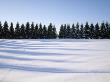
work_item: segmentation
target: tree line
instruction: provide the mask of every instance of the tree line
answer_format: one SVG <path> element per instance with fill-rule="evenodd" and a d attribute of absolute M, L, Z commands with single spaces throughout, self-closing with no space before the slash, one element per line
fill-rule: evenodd
<path fill-rule="evenodd" d="M 2 26 L 2 24 L 0 21 L 0 39 L 53 39 L 57 38 L 57 34 L 56 29 L 54 24 L 53 26 L 51 22 L 48 26 L 47 28 L 46 25 L 42 25 L 41 23 L 39 24 L 34 24 L 32 21 L 31 25 L 28 21 L 26 24 L 22 24 L 20 25 L 18 21 L 15 26 L 14 26 L 12 22 L 11 23 L 9 26 L 7 21 L 6 20 Z"/>
<path fill-rule="evenodd" d="M 0 39 L 55 39 L 57 38 L 64 39 L 68 38 L 66 39 L 110 39 L 110 23 L 106 22 L 107 23 L 102 22 L 99 26 L 99 23 L 93 24 L 89 24 L 87 21 L 85 25 L 81 24 L 81 26 L 79 23 L 70 25 L 71 24 L 62 24 L 60 27 L 60 29 L 58 33 L 57 33 L 55 25 L 54 26 L 51 22 L 48 26 L 40 24 L 34 24 L 33 22 L 31 23 L 27 22 L 26 24 L 22 24 L 20 25 L 18 21 L 15 26 L 14 26 L 12 22 L 9 25 L 7 21 L 6 21 L 2 24 L 0 21 Z"/>
<path fill-rule="evenodd" d="M 106 22 L 107 23 L 102 22 L 99 26 L 99 23 L 94 24 L 96 25 L 92 24 L 89 25 L 87 21 L 85 25 L 81 24 L 80 26 L 78 22 L 75 26 L 75 24 L 71 24 L 73 25 L 71 26 L 68 24 L 61 25 L 59 33 L 59 38 L 64 38 L 79 39 L 110 39 L 110 23 Z"/>

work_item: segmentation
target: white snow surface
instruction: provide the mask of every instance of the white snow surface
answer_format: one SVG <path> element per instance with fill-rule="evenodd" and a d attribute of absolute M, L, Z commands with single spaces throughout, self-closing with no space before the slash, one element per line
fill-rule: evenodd
<path fill-rule="evenodd" d="M 0 42 L 0 82 L 110 82 L 110 40 L 104 39 L 106 40 L 79 40 L 68 40 L 70 39 L 52 40 L 27 40 L 23 39 L 19 40 L 7 40 L 1 39 Z"/>

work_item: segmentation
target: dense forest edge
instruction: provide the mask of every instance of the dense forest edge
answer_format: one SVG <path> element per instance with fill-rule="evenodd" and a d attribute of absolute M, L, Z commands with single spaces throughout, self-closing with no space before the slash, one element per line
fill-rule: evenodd
<path fill-rule="evenodd" d="M 75 24 L 73 23 L 72 25 L 68 24 L 62 24 L 60 27 L 60 29 L 57 33 L 56 28 L 56 26 L 51 23 L 48 26 L 40 24 L 34 24 L 34 22 L 31 23 L 27 22 L 25 23 L 27 24 L 22 24 L 20 25 L 18 21 L 14 26 L 12 22 L 9 24 L 8 23 L 6 20 L 3 24 L 0 21 L 0 39 L 57 39 L 55 38 L 64 39 L 110 39 L 110 23 L 106 22 L 105 24 L 105 22 L 93 24 L 91 23 L 90 25 L 87 21 L 85 24 L 78 24 L 80 23 Z"/>

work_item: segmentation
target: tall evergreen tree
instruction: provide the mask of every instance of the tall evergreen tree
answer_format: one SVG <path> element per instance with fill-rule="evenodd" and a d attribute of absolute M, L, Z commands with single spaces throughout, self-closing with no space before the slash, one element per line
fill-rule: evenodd
<path fill-rule="evenodd" d="M 20 26 L 18 22 L 17 23 L 15 29 L 15 38 L 18 39 L 20 38 Z"/>
<path fill-rule="evenodd" d="M 32 22 L 30 30 L 30 38 L 33 39 L 34 39 L 34 33 L 35 27 L 33 22 Z"/>
<path fill-rule="evenodd" d="M 95 26 L 95 39 L 99 39 L 100 37 L 100 28 L 98 22 Z"/>
<path fill-rule="evenodd" d="M 71 33 L 71 38 L 75 39 L 76 35 L 75 31 L 76 32 L 75 26 L 76 25 L 72 24 Z"/>
<path fill-rule="evenodd" d="M 95 29 L 93 24 L 91 24 L 90 27 L 90 37 L 91 39 L 95 38 Z"/>
<path fill-rule="evenodd" d="M 3 37 L 3 32 L 2 23 L 0 21 L 0 39 L 4 38 Z"/>
<path fill-rule="evenodd" d="M 10 35 L 10 39 L 14 39 L 15 38 L 14 34 L 15 36 L 14 31 L 13 23 L 11 21 L 10 30 L 9 28 Z"/>
<path fill-rule="evenodd" d="M 42 32 L 43 36 L 43 39 L 46 39 L 47 37 L 47 28 L 45 24 L 43 27 L 43 34 Z"/>
<path fill-rule="evenodd" d="M 48 27 L 48 38 L 51 39 L 52 39 L 52 34 L 53 26 L 51 22 Z"/>
<path fill-rule="evenodd" d="M 108 39 L 110 39 L 110 24 L 109 22 L 108 33 Z"/>
<path fill-rule="evenodd" d="M 38 39 L 38 24 L 35 25 L 34 35 L 34 39 Z"/>
<path fill-rule="evenodd" d="M 63 25 L 61 25 L 59 33 L 59 38 L 64 38 L 64 29 Z"/>
<path fill-rule="evenodd" d="M 53 28 L 52 32 L 53 30 L 52 34 L 52 38 L 55 39 L 57 38 L 57 34 L 56 29 L 54 24 Z"/>
<path fill-rule="evenodd" d="M 88 22 L 86 22 L 86 24 L 84 28 L 84 34 L 86 39 L 89 39 L 90 34 L 90 30 Z"/>
<path fill-rule="evenodd" d="M 100 34 L 102 39 L 104 39 L 105 28 L 105 24 L 103 23 L 101 23 L 100 29 L 101 27 Z"/>
<path fill-rule="evenodd" d="M 109 23 L 107 21 L 105 24 L 105 37 L 106 39 L 109 38 L 110 34 L 109 36 Z"/>
<path fill-rule="evenodd" d="M 38 34 L 38 38 L 42 39 L 43 37 L 43 28 L 41 22 L 39 25 Z"/>
<path fill-rule="evenodd" d="M 79 36 L 79 31 L 80 33 L 79 28 L 79 23 L 77 23 L 76 26 L 76 33 L 75 31 L 76 35 L 76 39 L 77 39 L 81 38 Z"/>
<path fill-rule="evenodd" d="M 84 38 L 84 27 L 82 23 L 81 26 L 79 33 L 79 38 Z"/>
<path fill-rule="evenodd" d="M 70 25 L 67 25 L 66 34 L 66 38 L 71 38 L 71 30 Z"/>
<path fill-rule="evenodd" d="M 26 39 L 25 25 L 23 23 L 21 26 L 20 35 L 22 39 Z"/>
<path fill-rule="evenodd" d="M 9 31 L 8 26 L 9 28 L 7 21 L 5 21 L 3 27 L 3 37 L 4 39 L 8 39 L 9 37 Z"/>
<path fill-rule="evenodd" d="M 28 21 L 26 24 L 26 30 L 25 28 L 26 35 L 26 39 L 29 39 L 30 37 L 30 23 Z"/>

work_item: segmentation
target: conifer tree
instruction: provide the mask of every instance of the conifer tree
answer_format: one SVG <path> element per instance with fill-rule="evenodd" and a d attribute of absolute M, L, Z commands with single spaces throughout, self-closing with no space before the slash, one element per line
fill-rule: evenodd
<path fill-rule="evenodd" d="M 34 39 L 38 39 L 38 24 L 35 25 L 34 35 Z"/>
<path fill-rule="evenodd" d="M 99 39 L 100 37 L 100 28 L 98 22 L 95 26 L 95 39 Z"/>
<path fill-rule="evenodd" d="M 75 39 L 76 35 L 75 31 L 76 32 L 75 26 L 76 25 L 72 24 L 71 33 L 71 38 Z"/>
<path fill-rule="evenodd" d="M 53 30 L 52 35 L 53 33 L 52 38 L 55 39 L 57 38 L 57 34 L 56 29 L 54 24 L 53 28 L 52 32 Z"/>
<path fill-rule="evenodd" d="M 64 29 L 63 25 L 61 25 L 59 33 L 59 38 L 62 38 L 60 39 L 64 38 Z"/>
<path fill-rule="evenodd" d="M 4 39 L 8 39 L 9 37 L 9 32 L 8 25 L 7 21 L 5 21 L 3 27 L 3 37 Z"/>
<path fill-rule="evenodd" d="M 26 24 L 26 30 L 25 28 L 26 35 L 26 39 L 29 39 L 30 37 L 30 23 L 28 21 Z"/>
<path fill-rule="evenodd" d="M 25 25 L 23 23 L 21 26 L 20 35 L 22 39 L 26 39 Z"/>
<path fill-rule="evenodd" d="M 15 36 L 14 31 L 14 29 L 12 21 L 10 27 L 9 31 L 10 35 L 10 39 L 14 39 L 15 38 L 14 34 Z"/>
<path fill-rule="evenodd" d="M 76 39 L 79 39 L 79 23 L 77 23 L 76 26 L 76 33 L 75 31 L 76 35 Z"/>
<path fill-rule="evenodd" d="M 43 39 L 47 39 L 47 28 L 45 24 L 43 27 L 43 34 L 42 32 L 43 36 Z"/>
<path fill-rule="evenodd" d="M 79 38 L 84 38 L 84 27 L 82 23 L 81 26 L 79 33 Z"/>
<path fill-rule="evenodd" d="M 47 34 L 48 38 L 48 39 L 52 39 L 52 33 L 53 27 L 51 22 L 48 27 L 48 36 Z"/>
<path fill-rule="evenodd" d="M 90 33 L 89 25 L 87 21 L 86 24 L 84 28 L 84 31 L 85 39 L 89 39 Z"/>
<path fill-rule="evenodd" d="M 90 27 L 90 37 L 91 39 L 95 38 L 95 30 L 93 29 L 95 29 L 93 24 L 91 24 Z"/>
<path fill-rule="evenodd" d="M 0 39 L 4 38 L 3 37 L 3 32 L 2 23 L 0 21 Z"/>
<path fill-rule="evenodd" d="M 38 34 L 38 38 L 41 39 L 43 38 L 43 28 L 41 22 L 39 25 Z"/>
<path fill-rule="evenodd" d="M 32 22 L 30 30 L 30 38 L 33 39 L 34 39 L 34 33 L 35 27 L 33 22 Z"/>
<path fill-rule="evenodd" d="M 66 34 L 66 38 L 71 38 L 71 30 L 70 25 L 67 25 Z"/>
<path fill-rule="evenodd" d="M 20 26 L 18 22 L 17 23 L 15 29 L 15 38 L 18 39 L 20 38 Z"/>

